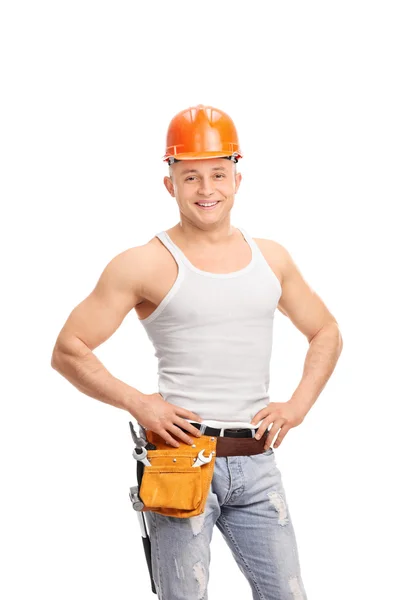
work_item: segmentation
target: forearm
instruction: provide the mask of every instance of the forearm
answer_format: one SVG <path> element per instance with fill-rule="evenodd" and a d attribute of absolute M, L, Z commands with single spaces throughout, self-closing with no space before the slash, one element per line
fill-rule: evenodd
<path fill-rule="evenodd" d="M 103 402 L 128 411 L 134 415 L 135 408 L 143 395 L 139 391 L 113 376 L 93 353 L 80 339 L 71 336 L 57 343 L 54 349 L 51 362 L 51 366 L 61 374 L 81 392 Z"/>
<path fill-rule="evenodd" d="M 298 386 L 289 401 L 300 407 L 304 415 L 309 411 L 319 396 L 333 372 L 342 350 L 343 342 L 337 323 L 331 323 L 320 330 L 311 341 L 306 356 L 302 378 Z"/>

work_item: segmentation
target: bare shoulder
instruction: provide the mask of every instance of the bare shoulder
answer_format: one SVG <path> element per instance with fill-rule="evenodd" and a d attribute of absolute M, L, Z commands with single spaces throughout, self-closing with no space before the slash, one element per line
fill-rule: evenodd
<path fill-rule="evenodd" d="M 98 284 L 102 283 L 118 288 L 131 290 L 137 303 L 143 300 L 143 291 L 146 282 L 154 273 L 160 263 L 160 259 L 163 255 L 160 251 L 160 246 L 155 237 L 141 245 L 131 247 L 114 256 L 105 267 Z"/>
<path fill-rule="evenodd" d="M 272 239 L 260 238 L 254 238 L 264 257 L 282 285 L 285 273 L 287 272 L 288 266 L 292 259 L 287 249 L 280 243 Z"/>
<path fill-rule="evenodd" d="M 262 250 L 269 253 L 273 256 L 279 259 L 286 259 L 289 254 L 287 249 L 283 245 L 277 241 L 272 239 L 262 238 L 254 238 L 254 239 Z"/>
<path fill-rule="evenodd" d="M 68 347 L 72 338 L 78 338 L 82 341 L 92 350 L 108 339 L 116 330 L 130 311 L 142 302 L 144 295 L 143 291 L 158 260 L 157 247 L 151 239 L 148 243 L 130 248 L 114 256 L 105 266 L 94 288 L 89 295 L 85 298 L 73 309 L 65 323 L 57 339 L 56 345 L 58 349 Z"/>

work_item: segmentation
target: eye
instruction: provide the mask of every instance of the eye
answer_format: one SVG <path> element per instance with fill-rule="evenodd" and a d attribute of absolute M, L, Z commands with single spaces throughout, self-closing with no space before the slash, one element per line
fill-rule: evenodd
<path fill-rule="evenodd" d="M 185 183 L 187 181 L 192 181 L 197 177 L 193 176 L 190 176 L 185 179 Z M 215 177 L 220 178 L 225 178 L 225 174 L 221 173 L 217 174 L 215 174 Z"/>

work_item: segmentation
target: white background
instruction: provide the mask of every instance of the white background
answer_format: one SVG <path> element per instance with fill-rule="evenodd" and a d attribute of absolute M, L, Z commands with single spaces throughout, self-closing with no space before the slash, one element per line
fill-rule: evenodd
<path fill-rule="evenodd" d="M 161 183 L 168 170 L 162 161 L 167 125 L 174 114 L 193 104 L 211 104 L 227 112 L 236 122 L 244 157 L 239 166 L 244 177 L 232 212 L 232 224 L 244 227 L 254 237 L 273 238 L 287 247 L 305 277 L 340 322 L 344 349 L 332 378 L 301 426 L 290 431 L 276 454 L 296 531 L 307 600 L 400 599 L 398 579 L 399 497 L 395 490 L 398 476 L 399 362 L 398 228 L 400 121 L 398 3 L 343 0 L 332 2 L 129 2 L 115 1 L 23 2 L 3 1 L 0 14 L 1 94 L 0 98 L 2 311 L 1 444 L 1 545 L 6 555 L 2 562 L 1 595 L 8 600 L 32 597 L 62 600 L 153 598 L 137 518 L 128 499 L 129 487 L 137 482 L 127 413 L 83 395 L 49 366 L 55 338 L 72 309 L 91 292 L 107 262 L 124 249 L 145 243 L 157 232 L 175 225 L 179 217 L 175 201 Z M 157 392 L 156 357 L 136 314 L 130 313 L 113 337 L 94 352 L 111 373 L 145 393 Z M 270 389 L 272 401 L 287 401 L 300 381 L 307 345 L 306 340 L 282 314 L 276 313 Z M 251 590 L 216 528 L 212 539 L 209 598 L 251 599 Z"/>

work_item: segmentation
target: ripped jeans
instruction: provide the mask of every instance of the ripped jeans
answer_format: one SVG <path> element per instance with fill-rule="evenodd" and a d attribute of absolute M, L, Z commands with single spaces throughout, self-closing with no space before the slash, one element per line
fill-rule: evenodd
<path fill-rule="evenodd" d="M 207 586 L 209 578 L 210 546 L 214 524 L 220 530 L 239 568 L 250 584 L 253 600 L 307 600 L 301 576 L 296 539 L 274 450 L 270 448 L 259 455 L 216 457 L 213 475 L 204 513 L 190 518 L 170 517 L 150 511 L 145 513 L 151 541 L 153 576 L 159 600 L 208 600 Z"/>

